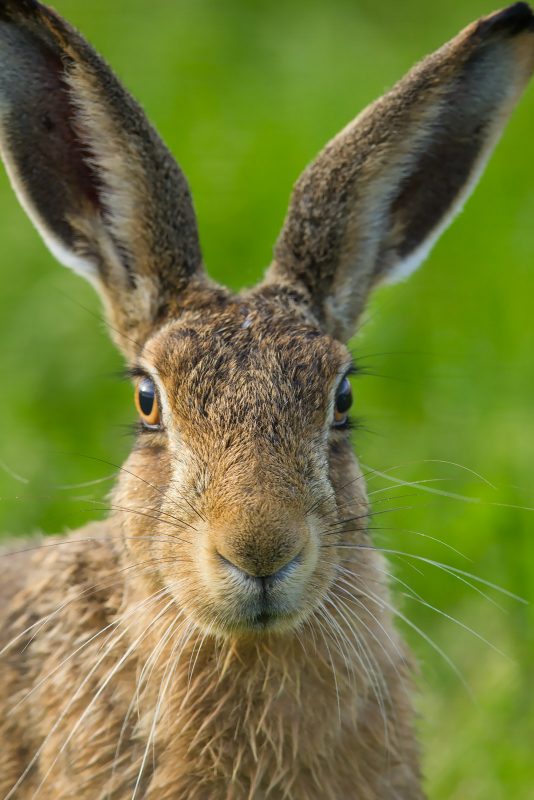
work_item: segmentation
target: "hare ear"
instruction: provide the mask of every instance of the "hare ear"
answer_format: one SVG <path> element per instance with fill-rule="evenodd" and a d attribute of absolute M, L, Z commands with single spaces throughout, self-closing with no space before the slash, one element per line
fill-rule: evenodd
<path fill-rule="evenodd" d="M 526 3 L 518 3 L 508 9 L 476 22 L 414 68 L 395 88 L 371 106 L 330 142 L 297 182 L 283 230 L 275 247 L 275 259 L 266 276 L 266 283 L 291 286 L 303 292 L 323 326 L 333 335 L 345 341 L 351 336 L 371 288 L 379 282 L 409 275 L 422 261 L 472 191 L 534 67 L 534 17 Z"/>
<path fill-rule="evenodd" d="M 65 22 L 52 11 L 33 0 L 0 0 L 0 147 L 10 179 L 20 201 L 51 251 L 60 261 L 94 283 L 104 299 L 113 329 L 126 352 L 143 342 L 153 326 L 166 314 L 170 306 L 177 306 L 192 279 L 202 275 L 199 239 L 189 188 L 183 174 L 136 103 L 93 49 Z"/>

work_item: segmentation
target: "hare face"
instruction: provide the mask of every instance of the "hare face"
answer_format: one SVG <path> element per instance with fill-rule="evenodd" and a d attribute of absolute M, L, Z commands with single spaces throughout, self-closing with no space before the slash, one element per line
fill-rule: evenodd
<path fill-rule="evenodd" d="M 421 262 L 474 187 L 534 67 L 533 14 L 523 2 L 473 24 L 417 66 L 387 94 L 365 110 L 326 146 L 297 182 L 271 264 L 260 287 L 237 298 L 211 282 L 204 271 L 194 209 L 184 175 L 136 103 L 93 49 L 58 14 L 34 0 L 0 2 L 0 146 L 9 176 L 24 207 L 54 255 L 92 282 L 103 298 L 111 330 L 135 374 L 153 383 L 160 419 L 141 435 L 114 494 L 126 547 L 146 568 L 144 580 L 173 592 L 201 624 L 215 630 L 260 630 L 296 624 L 323 601 L 336 566 L 336 531 L 361 539 L 366 513 L 361 476 L 344 432 L 333 428 L 335 392 L 351 363 L 343 344 L 353 335 L 370 292 L 379 282 L 407 274 Z"/>
<path fill-rule="evenodd" d="M 357 463 L 350 453 L 347 431 L 335 426 L 335 396 L 352 363 L 348 349 L 322 331 L 301 310 L 291 313 L 281 297 L 266 298 L 261 294 L 225 299 L 215 312 L 188 312 L 147 340 L 135 369 L 154 380 L 161 418 L 158 430 L 143 429 L 127 469 L 154 484 L 154 491 L 128 473 L 123 473 L 116 500 L 121 507 L 139 506 L 139 488 L 151 495 L 143 505 L 157 521 L 127 514 L 124 520 L 133 557 L 137 560 L 155 559 L 150 579 L 155 589 L 163 582 L 199 624 L 216 631 L 259 633 L 299 624 L 325 597 L 335 573 L 336 551 L 332 546 L 340 517 L 355 516 L 348 508 L 338 509 L 335 481 L 351 482 L 358 491 Z M 355 497 L 360 527 L 365 525 L 363 489 Z"/>

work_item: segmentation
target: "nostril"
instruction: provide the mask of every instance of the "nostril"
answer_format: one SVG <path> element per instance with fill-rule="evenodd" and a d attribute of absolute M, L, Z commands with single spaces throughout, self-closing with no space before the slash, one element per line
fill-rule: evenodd
<path fill-rule="evenodd" d="M 269 575 L 261 576 L 261 580 L 270 584 L 287 578 L 295 572 L 302 560 L 302 552 L 301 552 L 282 567 L 275 572 Z"/>
<path fill-rule="evenodd" d="M 264 587 L 271 586 L 290 577 L 298 567 L 302 560 L 302 551 L 290 560 L 290 561 L 274 572 L 266 575 L 257 575 L 250 572 L 237 565 L 218 552 L 217 555 L 220 561 L 225 565 L 226 569 L 240 576 L 248 579 L 264 586 Z"/>

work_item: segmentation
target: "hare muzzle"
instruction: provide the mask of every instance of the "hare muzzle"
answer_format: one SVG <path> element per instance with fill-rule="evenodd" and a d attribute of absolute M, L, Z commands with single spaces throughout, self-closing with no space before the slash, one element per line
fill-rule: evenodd
<path fill-rule="evenodd" d="M 246 513 L 238 515 L 228 521 L 225 526 L 212 529 L 210 538 L 214 546 L 214 553 L 217 563 L 217 572 L 221 587 L 231 597 L 237 612 L 236 622 L 251 626 L 284 623 L 298 614 L 306 582 L 314 570 L 317 561 L 318 545 L 314 544 L 308 524 L 302 519 L 301 523 L 284 518 L 284 514 L 253 512 L 248 508 Z"/>

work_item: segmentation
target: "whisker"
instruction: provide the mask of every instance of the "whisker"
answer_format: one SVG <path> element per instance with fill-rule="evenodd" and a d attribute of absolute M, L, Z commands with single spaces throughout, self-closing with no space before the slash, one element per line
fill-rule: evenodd
<path fill-rule="evenodd" d="M 418 492 L 408 492 L 403 494 L 397 495 L 391 495 L 386 497 L 380 498 L 377 500 L 373 499 L 371 507 L 373 508 L 376 506 L 387 502 L 400 500 L 401 499 L 419 497 Z M 383 487 L 387 491 L 391 491 L 395 490 L 395 487 Z M 339 511 L 343 506 L 349 504 L 343 504 L 337 507 Z M 378 493 L 379 489 L 375 493 L 371 493 L 369 496 L 372 494 Z"/>
<path fill-rule="evenodd" d="M 206 517 L 185 497 L 179 493 L 178 495 L 182 501 L 186 503 L 189 507 L 199 518 L 203 523 L 208 521 Z M 167 482 L 170 484 L 175 484 L 180 482 L 176 480 L 172 479 Z"/>
<path fill-rule="evenodd" d="M 441 477 L 437 478 L 424 479 L 413 481 L 408 481 L 404 482 L 403 486 L 410 487 L 417 487 L 421 485 L 432 483 L 441 482 L 449 482 L 453 480 L 450 478 Z M 369 497 L 373 497 L 386 491 L 393 491 L 396 487 L 387 486 L 367 492 Z"/>
<path fill-rule="evenodd" d="M 392 580 L 400 585 L 410 593 L 417 597 L 421 597 L 408 583 L 401 579 L 393 573 L 385 569 L 378 567 L 376 564 L 374 568 L 375 569 L 385 576 L 388 580 Z M 348 569 L 341 564 L 338 567 L 339 570 L 353 578 L 354 576 L 354 572 Z"/>
<path fill-rule="evenodd" d="M 442 459 L 424 459 L 424 463 L 436 463 L 443 464 L 455 467 L 470 474 L 478 479 L 492 489 L 497 490 L 497 487 L 485 477 L 473 469 L 459 463 L 453 461 Z"/>
<path fill-rule="evenodd" d="M 339 582 L 344 584 L 349 587 L 356 590 L 354 584 L 343 578 L 338 576 L 334 585 L 346 594 L 366 612 L 380 628 L 393 647 L 399 658 L 403 661 L 403 655 L 398 646 L 384 626 L 380 621 L 361 600 L 342 586 L 339 586 Z M 396 665 L 380 640 L 368 625 L 358 615 L 358 622 L 363 625 L 372 637 L 381 648 L 400 678 Z M 348 569 L 343 571 L 350 574 L 354 577 L 353 573 L 350 573 Z"/>
<path fill-rule="evenodd" d="M 417 602 L 454 623 L 473 635 L 497 653 L 510 661 L 513 661 L 506 654 L 501 651 L 476 631 L 467 625 L 426 601 L 419 595 L 413 593 L 410 587 L 408 587 L 408 593 L 404 592 L 401 594 L 406 598 L 411 599 Z M 388 634 L 384 629 L 384 633 Z M 346 580 L 345 583 L 349 584 Z M 337 579 L 343 581 L 343 579 Z"/>
<path fill-rule="evenodd" d="M 17 781 L 3 800 L 10 800 L 26 778 L 46 746 L 51 737 L 61 724 L 63 720 L 75 701 L 98 667 L 109 653 L 126 634 L 131 626 L 130 625 L 119 635 L 98 660 L 75 691 L 70 700 L 54 724 Z M 36 797 L 61 754 L 64 748 L 62 748 L 56 756 L 42 779 L 33 796 Z M 82 717 L 91 709 L 97 697 L 95 696 L 85 711 Z M 69 742 L 74 732 L 72 730 L 65 745 Z M 163 595 L 166 591 L 164 588 L 159 594 Z"/>
<path fill-rule="evenodd" d="M 178 557 L 171 557 L 165 558 L 157 557 L 140 562 L 134 563 L 114 571 L 113 575 L 122 575 L 119 579 L 107 583 L 95 584 L 72 597 L 50 613 L 40 618 L 10 640 L 0 651 L 0 656 L 4 654 L 27 634 L 36 627 L 40 626 L 25 646 L 22 652 L 28 648 L 39 633 L 65 608 L 74 602 L 84 597 L 88 598 L 97 593 L 124 582 L 124 575 L 138 567 L 150 564 L 176 563 L 191 560 L 182 556 Z M 151 541 L 160 541 L 151 537 L 124 537 L 134 539 L 145 538 Z M 77 540 L 82 542 L 86 541 L 91 542 L 100 541 L 97 539 L 88 539 L 86 540 Z M 157 566 L 150 571 L 157 572 Z M 74 544 L 76 541 L 64 542 Z M 148 570 L 143 571 L 146 575 Z M 137 573 L 136 577 L 142 573 Z"/>
<path fill-rule="evenodd" d="M 116 473 L 96 479 L 75 484 L 60 484 L 53 487 L 54 489 L 64 491 L 78 489 L 83 488 L 87 488 L 107 482 L 116 478 Z"/>
<path fill-rule="evenodd" d="M 353 683 L 357 682 L 352 661 L 350 657 L 350 651 L 347 645 L 350 645 L 335 618 L 330 612 L 326 606 L 327 599 L 322 604 L 323 613 L 323 618 L 330 629 L 331 634 L 339 652 L 342 656 L 347 676 Z"/>
<path fill-rule="evenodd" d="M 403 487 L 399 486 L 398 488 L 409 487 L 417 488 L 421 484 L 446 481 L 452 480 L 447 478 L 436 478 L 418 481 L 404 482 Z M 385 502 L 389 500 L 397 500 L 406 497 L 419 497 L 418 492 L 413 492 L 400 495 L 392 495 L 388 498 L 377 500 L 379 501 L 372 500 L 372 505 L 373 507 L 379 503 Z M 396 489 L 396 486 L 385 486 L 367 493 L 368 498 L 372 498 L 377 494 L 387 491 L 392 491 Z M 352 499 L 340 504 L 336 505 L 337 513 L 348 506 L 354 506 L 354 497 Z M 319 515 L 319 519 L 326 518 L 327 514 Z"/>
<path fill-rule="evenodd" d="M 403 528 L 384 527 L 376 528 L 371 529 L 376 532 L 393 531 L 404 534 L 406 533 L 415 535 L 436 542 L 467 561 L 472 562 L 472 559 L 447 542 L 429 534 L 419 531 Z"/>
<path fill-rule="evenodd" d="M 343 611 L 337 604 L 335 607 L 337 612 L 346 623 L 354 638 L 354 645 L 359 648 L 353 647 L 352 650 L 358 661 L 362 666 L 364 673 L 375 696 L 384 725 L 384 735 L 386 746 L 386 750 L 389 750 L 389 730 L 384 693 L 388 695 L 389 700 L 392 701 L 382 673 L 378 666 L 378 662 L 370 651 L 370 648 L 366 647 L 364 638 L 359 636 L 357 631 L 352 624 Z M 350 612 L 352 611 L 341 598 L 337 597 L 337 602 Z M 369 629 L 358 616 L 358 622 L 362 624 Z"/>
<path fill-rule="evenodd" d="M 339 528 L 352 522 L 374 517 L 405 510 L 414 510 L 415 507 L 411 506 L 400 506 L 392 508 L 384 509 L 377 512 L 369 510 L 362 514 L 340 520 L 328 526 L 329 531 Z"/>
<path fill-rule="evenodd" d="M 437 568 L 452 572 L 457 576 L 463 576 L 482 584 L 524 605 L 528 605 L 528 601 L 521 597 L 500 586 L 467 571 L 415 554 L 392 549 L 361 544 L 336 544 L 337 547 L 352 549 L 367 549 L 402 556 L 429 564 Z"/>
<path fill-rule="evenodd" d="M 169 522 L 162 520 L 161 514 L 168 516 L 177 521 L 182 525 L 196 532 L 198 532 L 196 528 L 171 515 L 166 512 L 159 512 L 159 516 L 143 511 L 134 508 L 116 505 L 104 506 L 97 501 L 84 500 L 82 502 L 90 502 L 97 506 L 96 510 L 105 511 L 119 511 L 132 513 L 159 522 L 163 522 L 169 526 L 180 530 L 179 525 L 173 525 Z M 187 540 L 177 539 L 187 544 L 192 544 Z M 156 509 L 150 509 L 151 511 Z"/>
<path fill-rule="evenodd" d="M 114 778 L 116 773 L 117 763 L 129 720 L 136 704 L 139 705 L 140 699 L 140 688 L 144 681 L 147 687 L 153 671 L 164 647 L 168 640 L 172 639 L 174 635 L 179 634 L 185 629 L 186 634 L 190 629 L 194 627 L 191 622 L 186 619 L 182 624 L 175 627 L 184 611 L 180 611 L 172 622 L 168 627 L 164 636 L 156 645 L 149 657 L 145 663 L 123 722 L 115 752 L 112 770 L 109 782 L 109 789 L 106 795 L 107 800 L 111 800 L 111 793 L 113 789 Z M 175 646 L 174 646 L 169 657 L 169 661 L 172 661 L 175 653 Z M 150 666 L 150 672 L 146 675 L 150 660 L 154 661 Z M 155 657 L 155 651 L 159 649 L 161 650 Z M 187 637 L 182 636 L 185 641 L 187 641 Z M 181 640 L 177 642 L 180 644 Z"/>
<path fill-rule="evenodd" d="M 434 642 L 428 634 L 420 628 L 402 612 L 390 604 L 383 598 L 378 597 L 370 590 L 363 591 L 360 587 L 353 586 L 354 589 L 365 595 L 368 599 L 377 604 L 379 608 L 386 608 L 426 641 L 429 646 L 444 660 L 459 679 L 466 690 L 471 699 L 474 699 L 472 691 L 464 676 L 452 659 Z"/>
<path fill-rule="evenodd" d="M 144 484 L 155 491 L 159 494 L 167 498 L 167 493 L 159 487 L 153 484 L 125 467 L 103 459 L 79 453 L 74 453 L 72 455 L 101 463 L 125 473 Z M 185 498 L 181 497 L 186 503 L 192 507 L 188 500 Z M 198 516 L 199 512 L 194 508 L 193 509 Z M 202 517 L 201 518 L 204 522 L 206 520 Z"/>
<path fill-rule="evenodd" d="M 338 717 L 341 724 L 341 708 L 339 688 L 336 671 L 331 651 L 329 646 L 327 637 L 328 629 L 324 627 L 321 618 L 325 619 L 325 611 L 324 606 L 321 602 L 315 610 L 314 617 L 319 627 L 327 652 L 331 667 L 335 690 L 337 703 Z M 328 619 L 326 616 L 326 621 L 328 625 Z"/>
<path fill-rule="evenodd" d="M 166 665 L 157 699 L 151 727 L 138 774 L 131 798 L 131 800 L 135 800 L 140 786 L 151 745 L 155 738 L 157 723 L 160 715 L 162 702 L 165 696 L 173 674 L 174 674 L 175 665 L 170 657 Z M 176 625 L 176 618 L 172 624 Z M 174 647 L 172 652 L 174 653 Z"/>
<path fill-rule="evenodd" d="M 29 479 L 23 477 L 11 468 L 2 460 L 0 460 L 0 469 L 3 471 L 13 479 L 18 482 L 22 484 L 27 485 L 30 483 Z"/>
<path fill-rule="evenodd" d="M 453 499 L 472 504 L 478 504 L 482 502 L 482 498 L 463 495 L 456 493 L 438 489 L 419 483 L 417 488 L 421 491 L 448 498 Z M 397 485 L 406 486 L 414 485 L 414 484 L 395 477 L 375 469 L 371 471 L 377 476 L 388 480 Z"/>
<path fill-rule="evenodd" d="M 405 597 L 419 603 L 457 625 L 474 636 L 499 655 L 506 659 L 511 663 L 514 663 L 511 658 L 476 631 L 469 626 L 447 613 L 424 600 L 413 596 L 413 595 L 403 593 Z"/>
<path fill-rule="evenodd" d="M 506 611 L 497 601 L 482 590 L 460 575 L 456 569 L 450 565 L 442 564 L 436 562 L 432 566 L 439 566 L 445 573 L 449 574 L 457 580 L 462 583 L 481 596 L 502 612 L 506 614 Z M 426 560 L 422 557 L 406 553 L 398 550 L 395 555 L 402 560 L 405 565 L 412 569 L 422 576 L 424 575 L 423 571 L 414 567 L 416 566 L 406 559 Z M 346 549 L 353 549 L 355 548 L 366 549 L 365 546 L 357 543 L 340 543 L 337 545 L 321 545 L 327 547 Z M 377 546 L 369 546 L 367 549 L 372 549 L 378 552 L 393 552 Z M 512 595 L 513 598 L 527 604 L 529 602 Z M 505 590 L 495 586 L 494 588 L 504 593 L 508 593 Z M 475 579 L 476 576 L 466 573 L 465 574 Z M 479 578 L 478 580 L 484 580 Z"/>
<path fill-rule="evenodd" d="M 322 505 L 330 500 L 335 499 L 337 495 L 341 494 L 348 487 L 353 484 L 364 480 L 374 472 L 374 470 L 370 470 L 370 471 L 362 473 L 341 486 L 336 488 L 330 493 L 317 501 L 308 508 L 305 515 L 311 515 Z"/>
<path fill-rule="evenodd" d="M 373 477 L 379 476 L 387 479 L 391 479 L 391 473 L 403 468 L 416 466 L 421 464 L 436 463 L 452 466 L 470 474 L 493 489 L 497 489 L 491 482 L 479 473 L 465 465 L 456 462 L 443 459 L 418 459 L 401 463 L 380 471 L 369 466 L 363 465 L 370 473 L 373 473 Z"/>
<path fill-rule="evenodd" d="M 117 673 L 137 646 L 147 635 L 149 631 L 175 601 L 172 597 L 157 616 L 153 618 L 134 642 L 129 647 L 110 671 L 73 727 L 47 770 L 35 792 L 34 797 L 38 794 L 45 783 L 50 773 L 73 737 L 109 683 Z M 60 722 L 71 707 L 77 696 L 94 672 L 110 652 L 109 646 L 105 653 L 100 658 L 79 687 L 60 717 Z M 119 636 L 119 641 L 125 635 L 131 626 L 130 624 Z M 168 593 L 169 587 L 162 590 L 162 594 Z M 46 738 L 41 748 L 45 745 L 50 735 L 50 733 Z M 116 642 L 111 646 L 111 650 L 116 646 Z"/>
<path fill-rule="evenodd" d="M 139 611 L 147 601 L 144 600 L 137 604 L 126 614 L 108 624 L 75 649 L 71 654 L 62 661 L 34 685 L 11 709 L 9 714 L 12 714 L 38 690 L 42 686 L 76 655 L 87 647 L 104 633 L 112 628 L 118 627 L 124 620 L 129 618 Z M 148 597 L 154 597 L 167 590 L 161 590 Z"/>

